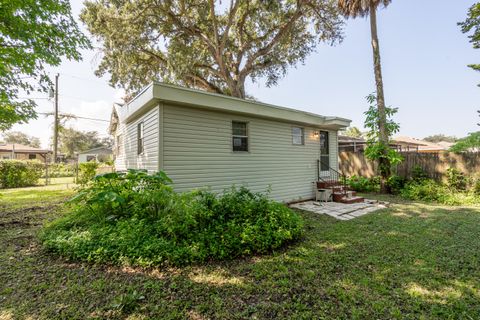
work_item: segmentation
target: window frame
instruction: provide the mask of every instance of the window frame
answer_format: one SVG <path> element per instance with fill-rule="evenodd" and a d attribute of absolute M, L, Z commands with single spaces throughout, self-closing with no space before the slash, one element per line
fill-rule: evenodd
<path fill-rule="evenodd" d="M 116 137 L 116 147 L 117 155 L 121 155 L 121 147 L 123 143 L 123 136 L 122 134 L 118 134 Z"/>
<path fill-rule="evenodd" d="M 231 148 L 232 152 L 237 153 L 249 153 L 250 151 L 249 127 L 249 121 L 233 120 L 231 122 L 231 142 L 232 146 Z M 237 138 L 246 139 L 246 150 L 235 150 L 234 139 Z M 234 134 L 234 123 L 238 123 L 246 125 L 245 126 L 245 134 L 247 135 L 242 135 Z"/>
<path fill-rule="evenodd" d="M 303 127 L 292 126 L 291 130 L 292 138 L 292 145 L 297 146 L 304 146 L 305 144 L 305 128 Z M 301 139 L 301 143 L 295 143 L 295 139 L 296 137 L 300 137 Z M 296 129 L 300 129 L 301 134 L 294 134 L 294 130 Z"/>
<path fill-rule="evenodd" d="M 37 158 L 37 154 L 29 154 L 29 155 L 28 159 L 31 160 L 36 160 Z"/>
<path fill-rule="evenodd" d="M 144 152 L 144 122 L 142 121 L 137 124 L 137 155 L 142 155 Z"/>

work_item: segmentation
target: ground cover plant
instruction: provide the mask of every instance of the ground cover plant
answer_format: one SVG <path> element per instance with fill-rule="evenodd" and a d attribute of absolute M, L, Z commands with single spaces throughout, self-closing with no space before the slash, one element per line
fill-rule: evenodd
<path fill-rule="evenodd" d="M 339 221 L 329 217 L 299 211 L 305 222 L 305 233 L 301 240 L 293 245 L 266 255 L 256 255 L 235 260 L 180 267 L 143 268 L 93 264 L 66 260 L 46 252 L 38 241 L 37 235 L 43 223 L 64 215 L 63 202 L 74 193 L 61 185 L 45 187 L 2 190 L 0 200 L 0 319 L 301 319 L 478 319 L 480 315 L 480 240 L 480 209 L 476 207 L 455 207 L 409 202 L 393 196 L 382 196 L 381 199 L 392 203 L 390 208 L 349 221 Z"/>
<path fill-rule="evenodd" d="M 259 253 L 266 253 L 281 247 L 286 243 L 297 239 L 302 235 L 303 225 L 301 217 L 284 205 L 271 200 L 264 194 L 254 193 L 243 187 L 226 190 L 221 196 L 205 190 L 183 193 L 174 192 L 169 179 L 163 172 L 150 175 L 143 171 L 131 170 L 127 174 L 111 173 L 98 176 L 71 200 L 70 213 L 48 225 L 42 235 L 43 243 L 48 250 L 70 258 L 87 261 L 146 266 L 169 264 L 170 265 L 182 265 L 194 262 L 228 259 Z"/>

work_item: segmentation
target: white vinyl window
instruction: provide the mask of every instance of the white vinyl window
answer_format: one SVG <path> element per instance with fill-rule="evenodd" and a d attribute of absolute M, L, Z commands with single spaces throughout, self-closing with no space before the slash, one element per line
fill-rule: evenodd
<path fill-rule="evenodd" d="M 304 128 L 296 127 L 292 127 L 292 141 L 293 145 L 304 145 L 305 141 L 304 134 Z"/>
<path fill-rule="evenodd" d="M 247 123 L 245 122 L 232 121 L 232 150 L 238 152 L 248 152 L 249 148 L 248 145 L 248 136 Z"/>
<path fill-rule="evenodd" d="M 116 138 L 116 145 L 117 155 L 120 155 L 121 153 L 121 147 L 123 143 L 123 138 L 122 134 L 119 134 Z"/>
<path fill-rule="evenodd" d="M 144 124 L 145 123 L 141 122 L 137 125 L 137 154 L 139 155 L 143 153 L 144 149 Z"/>

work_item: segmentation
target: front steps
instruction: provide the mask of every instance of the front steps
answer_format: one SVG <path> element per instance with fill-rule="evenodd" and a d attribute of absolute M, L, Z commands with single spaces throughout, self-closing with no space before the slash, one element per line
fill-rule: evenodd
<path fill-rule="evenodd" d="M 343 185 L 337 181 L 317 181 L 317 189 L 326 189 L 332 191 L 332 201 L 345 204 L 362 203 L 366 200 L 362 197 L 358 197 L 355 191 L 351 191 L 348 187 Z"/>

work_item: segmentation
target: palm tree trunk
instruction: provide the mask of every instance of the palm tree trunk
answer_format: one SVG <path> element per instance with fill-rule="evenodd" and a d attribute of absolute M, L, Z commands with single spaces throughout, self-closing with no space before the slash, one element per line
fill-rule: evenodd
<path fill-rule="evenodd" d="M 378 122 L 380 138 L 380 142 L 385 146 L 384 153 L 384 157 L 381 157 L 379 161 L 379 166 L 381 178 L 381 192 L 388 192 L 386 182 L 391 173 L 391 168 L 389 159 L 386 156 L 389 146 L 389 139 L 386 127 L 386 121 L 385 100 L 384 95 L 382 74 L 379 43 L 378 39 L 377 24 L 376 7 L 371 0 L 370 9 L 370 16 L 371 32 L 373 55 L 376 86 L 377 100 L 377 106 L 379 117 Z"/>

